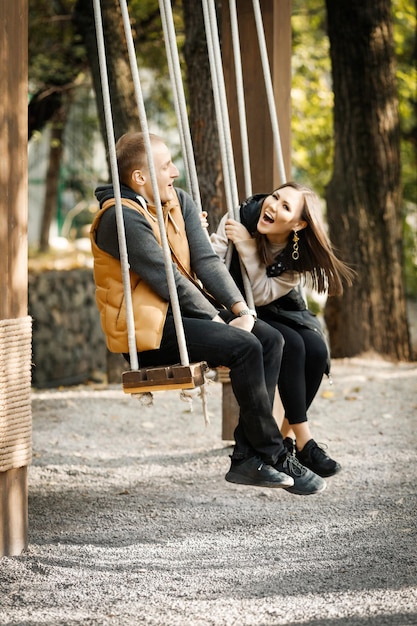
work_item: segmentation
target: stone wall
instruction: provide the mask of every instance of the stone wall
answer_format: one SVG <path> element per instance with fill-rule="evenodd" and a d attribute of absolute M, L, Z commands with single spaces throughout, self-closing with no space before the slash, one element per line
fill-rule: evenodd
<path fill-rule="evenodd" d="M 101 329 L 99 315 L 95 300 L 95 288 L 92 270 L 87 268 L 81 268 L 62 271 L 58 270 L 45 271 L 29 274 L 29 314 L 33 319 L 33 359 L 32 382 L 35 387 L 51 387 L 65 385 L 78 384 L 92 379 L 104 377 L 107 371 L 107 352 L 104 336 Z"/>

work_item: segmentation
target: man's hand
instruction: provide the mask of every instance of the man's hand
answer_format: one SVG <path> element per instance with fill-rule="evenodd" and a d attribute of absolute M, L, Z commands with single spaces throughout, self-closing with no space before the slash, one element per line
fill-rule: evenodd
<path fill-rule="evenodd" d="M 253 328 L 255 322 L 255 318 L 251 315 L 242 315 L 241 317 L 237 317 L 231 320 L 227 325 L 232 326 L 239 328 L 248 332 L 251 332 Z M 217 314 L 212 320 L 212 321 L 225 324 L 226 322 Z"/>
<path fill-rule="evenodd" d="M 237 327 L 247 331 L 251 332 L 255 323 L 256 319 L 256 312 L 248 307 L 247 303 L 244 301 L 240 301 L 235 303 L 234 303 L 231 309 L 236 318 L 230 321 L 229 325 Z"/>
<path fill-rule="evenodd" d="M 229 218 L 226 222 L 225 227 L 225 231 L 228 238 L 230 240 L 234 243 L 245 240 L 251 239 L 251 236 L 247 229 L 240 223 L 233 219 Z"/>

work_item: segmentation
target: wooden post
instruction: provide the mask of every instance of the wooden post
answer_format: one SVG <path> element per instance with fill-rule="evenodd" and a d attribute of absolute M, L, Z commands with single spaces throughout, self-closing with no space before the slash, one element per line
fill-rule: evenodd
<path fill-rule="evenodd" d="M 277 169 L 276 155 L 260 55 L 252 0 L 238 0 L 237 7 L 245 100 L 253 193 L 271 192 L 280 182 Z M 262 0 L 261 6 L 263 22 L 280 133 L 282 150 L 287 180 L 291 178 L 291 0 Z M 231 106 L 237 99 L 233 52 L 230 25 L 229 4 L 225 1 L 222 5 L 222 54 L 237 179 L 240 200 L 245 199 L 245 191 L 239 119 L 237 106 Z M 223 440 L 231 440 L 238 420 L 238 406 L 233 394 L 229 376 L 220 370 L 218 379 L 223 385 L 223 417 L 222 436 Z M 278 393 L 274 405 L 274 415 L 280 425 L 283 417 L 283 409 Z"/>
<path fill-rule="evenodd" d="M 234 437 L 234 431 L 238 423 L 239 407 L 235 397 L 233 391 L 229 375 L 229 370 L 226 368 L 217 368 L 217 381 L 222 384 L 222 440 L 227 441 L 233 441 Z"/>
<path fill-rule="evenodd" d="M 10 555 L 19 555 L 27 546 L 28 522 L 28 505 L 27 466 L 9 470 L 4 472 L 0 472 L 0 508 L 1 513 L 0 520 L 0 556 Z"/>
<path fill-rule="evenodd" d="M 222 384 L 222 440 L 227 441 L 233 441 L 234 437 L 234 431 L 238 423 L 239 411 L 239 407 L 235 397 L 233 391 L 229 375 L 229 370 L 226 368 L 217 368 L 217 381 Z M 273 408 L 273 414 L 280 429 L 284 416 L 284 411 L 280 397 L 276 392 Z"/>
<path fill-rule="evenodd" d="M 0 0 L 0 54 L 2 66 L 2 94 L 0 100 L 0 292 L 0 320 L 11 320 L 27 316 L 27 124 L 28 93 L 27 88 L 27 43 L 28 37 L 27 0 Z M 27 546 L 28 519 L 27 490 L 27 465 L 0 471 L 0 555 L 19 555 Z M 5 457 L 4 449 L 0 446 L 0 459 Z M 8 426 L 2 423 L 1 435 Z M 10 450 L 10 435 L 5 439 Z M 26 395 L 30 396 L 30 379 Z"/>

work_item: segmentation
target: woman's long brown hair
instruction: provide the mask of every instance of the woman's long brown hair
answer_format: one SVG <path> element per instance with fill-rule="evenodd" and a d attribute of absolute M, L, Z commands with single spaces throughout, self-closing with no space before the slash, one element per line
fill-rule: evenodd
<path fill-rule="evenodd" d="M 276 189 L 290 187 L 302 193 L 304 201 L 301 219 L 307 222 L 306 228 L 297 231 L 299 251 L 299 257 L 296 261 L 292 259 L 292 239 L 291 236 L 283 252 L 284 261 L 286 269 L 290 271 L 295 271 L 303 275 L 312 288 L 319 293 L 328 291 L 328 295 L 337 295 L 343 292 L 343 280 L 351 286 L 355 272 L 345 263 L 336 256 L 329 238 L 326 232 L 322 218 L 320 201 L 316 193 L 309 187 L 293 182 L 287 182 Z M 258 251 L 262 260 L 268 265 L 272 264 L 275 260 L 271 252 L 267 237 L 257 231 L 255 235 Z"/>

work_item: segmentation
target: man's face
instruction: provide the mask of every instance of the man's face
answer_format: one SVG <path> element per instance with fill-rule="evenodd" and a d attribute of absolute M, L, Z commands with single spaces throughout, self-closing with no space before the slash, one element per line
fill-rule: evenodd
<path fill-rule="evenodd" d="M 157 184 L 161 202 L 163 204 L 174 198 L 173 183 L 175 179 L 179 176 L 179 172 L 171 159 L 171 155 L 166 145 L 161 141 L 152 142 L 152 151 Z M 141 193 L 150 203 L 155 203 L 150 174 L 148 168 L 144 168 L 143 173 L 145 180 Z"/>

